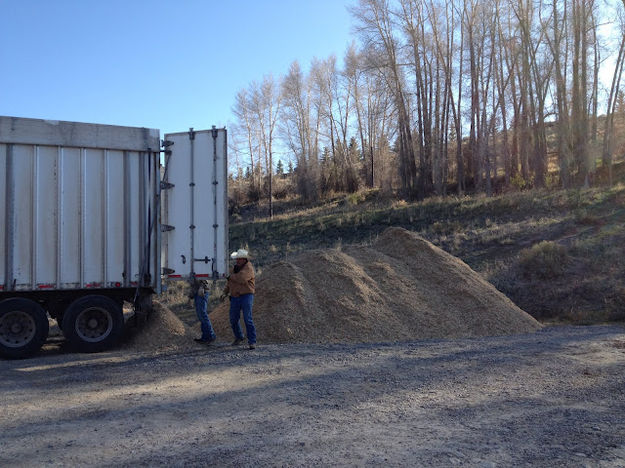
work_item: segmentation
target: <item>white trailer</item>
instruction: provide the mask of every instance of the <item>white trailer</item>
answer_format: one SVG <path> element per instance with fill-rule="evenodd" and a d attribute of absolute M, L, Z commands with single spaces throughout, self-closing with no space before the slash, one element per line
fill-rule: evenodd
<path fill-rule="evenodd" d="M 227 157 L 226 129 L 214 129 L 208 130 L 169 134 L 165 136 L 166 145 L 173 151 L 166 156 L 162 187 L 163 191 L 162 229 L 164 231 L 161 251 L 164 272 L 167 278 L 176 279 L 194 277 L 208 279 L 214 279 L 224 276 L 228 269 Z"/>
<path fill-rule="evenodd" d="M 124 301 L 131 302 L 139 313 L 146 310 L 152 295 L 161 293 L 161 275 L 189 281 L 195 277 L 218 279 L 227 272 L 227 157 L 225 128 L 168 135 L 162 143 L 158 130 L 152 129 L 6 117 L 0 117 L 0 265 L 0 354 L 9 357 L 25 357 L 39 350 L 48 335 L 48 314 L 57 320 L 67 340 L 78 350 L 93 352 L 111 347 L 122 333 L 124 322 L 122 308 Z"/>

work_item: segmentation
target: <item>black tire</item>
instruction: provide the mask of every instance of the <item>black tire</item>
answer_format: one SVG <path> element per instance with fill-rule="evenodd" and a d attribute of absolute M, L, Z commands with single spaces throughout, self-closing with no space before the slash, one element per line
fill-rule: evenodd
<path fill-rule="evenodd" d="M 49 328 L 48 319 L 46 313 L 42 307 L 34 301 L 23 298 L 11 298 L 0 302 L 0 356 L 11 358 L 23 358 L 31 356 L 37 353 L 45 342 L 48 336 Z"/>
<path fill-rule="evenodd" d="M 76 300 L 68 307 L 63 316 L 61 329 L 72 348 L 81 352 L 98 352 L 111 348 L 123 332 L 124 322 L 123 313 L 121 305 L 106 296 L 92 295 L 82 297 Z"/>

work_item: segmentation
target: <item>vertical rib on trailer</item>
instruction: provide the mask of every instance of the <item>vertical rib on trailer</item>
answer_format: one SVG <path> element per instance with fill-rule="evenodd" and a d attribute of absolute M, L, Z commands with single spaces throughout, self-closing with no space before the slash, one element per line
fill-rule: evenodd
<path fill-rule="evenodd" d="M 5 214 L 6 219 L 5 230 L 5 282 L 4 289 L 8 291 L 13 289 L 14 284 L 13 277 L 14 239 L 15 214 L 14 185 L 13 154 L 13 144 L 6 144 L 6 164 L 5 177 L 6 181 L 5 200 L 6 213 Z"/>

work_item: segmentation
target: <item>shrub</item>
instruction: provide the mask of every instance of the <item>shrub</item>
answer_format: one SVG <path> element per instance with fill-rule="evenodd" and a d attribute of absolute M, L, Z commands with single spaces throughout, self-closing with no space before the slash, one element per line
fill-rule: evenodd
<path fill-rule="evenodd" d="M 245 191 L 243 187 L 239 184 L 231 184 L 228 188 L 228 204 L 229 214 L 239 213 L 243 204 L 247 201 Z"/>
<path fill-rule="evenodd" d="M 275 199 L 281 200 L 285 199 L 290 196 L 294 195 L 295 191 L 293 186 L 290 180 L 287 180 L 283 178 L 275 178 L 273 186 L 273 194 Z"/>
<path fill-rule="evenodd" d="M 263 196 L 261 187 L 257 186 L 258 185 L 252 183 L 248 186 L 247 191 L 247 197 L 249 201 L 254 202 L 258 202 L 261 198 Z"/>
<path fill-rule="evenodd" d="M 548 172 L 545 179 L 545 184 L 546 188 L 551 190 L 554 189 L 558 188 L 560 184 L 560 180 L 558 174 L 553 172 Z"/>
<path fill-rule="evenodd" d="M 351 193 L 346 196 L 347 203 L 351 205 L 356 205 L 360 204 L 364 202 L 366 198 L 365 194 L 361 192 L 353 192 L 355 193 Z"/>
<path fill-rule="evenodd" d="M 525 190 L 531 188 L 533 181 L 533 177 L 530 177 L 529 180 L 524 178 L 519 172 L 511 178 L 510 183 L 514 187 L 518 190 Z"/>
<path fill-rule="evenodd" d="M 456 221 L 436 221 L 430 224 L 429 229 L 432 234 L 439 235 L 452 235 L 456 233 L 462 233 L 464 230 L 464 226 L 460 222 Z M 410 219 L 412 223 L 413 221 L 412 216 Z"/>
<path fill-rule="evenodd" d="M 444 233 L 446 229 L 445 230 L 446 227 L 443 222 L 437 221 L 431 225 L 431 228 L 432 232 L 439 235 Z"/>
<path fill-rule="evenodd" d="M 575 215 L 575 222 L 581 225 L 594 226 L 598 226 L 602 224 L 601 219 L 597 216 L 591 213 L 585 209 L 579 209 L 581 210 L 576 210 Z"/>
<path fill-rule="evenodd" d="M 525 276 L 535 276 L 543 279 L 556 277 L 562 274 L 568 262 L 568 255 L 565 247 L 550 241 L 543 241 L 527 249 L 523 249 L 520 253 L 520 257 L 519 262 Z"/>

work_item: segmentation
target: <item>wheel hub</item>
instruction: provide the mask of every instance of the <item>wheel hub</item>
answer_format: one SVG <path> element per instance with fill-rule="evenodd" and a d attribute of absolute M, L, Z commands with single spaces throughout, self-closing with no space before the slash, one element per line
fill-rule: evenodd
<path fill-rule="evenodd" d="M 75 324 L 75 328 L 76 332 L 81 339 L 88 342 L 98 342 L 104 340 L 111 333 L 113 326 L 113 319 L 109 311 L 103 308 L 97 307 L 91 307 L 85 309 L 78 314 Z"/>
<path fill-rule="evenodd" d="M 0 343 L 5 346 L 14 348 L 24 346 L 30 342 L 34 337 L 36 333 L 36 326 L 34 320 L 28 313 L 19 310 L 9 312 L 0 317 Z"/>

